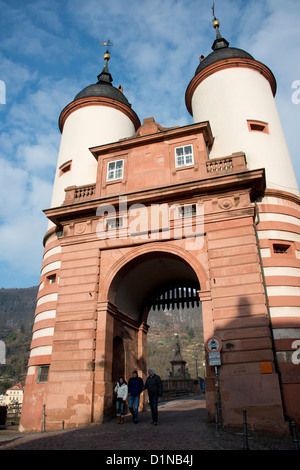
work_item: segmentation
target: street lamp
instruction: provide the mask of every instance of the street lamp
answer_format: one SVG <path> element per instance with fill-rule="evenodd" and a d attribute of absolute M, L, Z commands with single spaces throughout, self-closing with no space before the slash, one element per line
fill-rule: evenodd
<path fill-rule="evenodd" d="M 198 380 L 198 368 L 197 363 L 198 355 L 195 354 L 194 359 L 195 357 L 196 365 L 196 377 Z"/>

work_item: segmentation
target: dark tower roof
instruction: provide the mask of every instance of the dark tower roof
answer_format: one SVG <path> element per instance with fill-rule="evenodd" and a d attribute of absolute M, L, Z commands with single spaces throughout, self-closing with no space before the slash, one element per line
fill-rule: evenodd
<path fill-rule="evenodd" d="M 80 92 L 75 96 L 74 101 L 75 101 L 81 98 L 92 97 L 103 97 L 112 99 L 120 102 L 126 105 L 131 108 L 131 104 L 129 103 L 127 99 L 122 92 L 120 88 L 115 88 L 112 84 L 113 79 L 108 69 L 108 61 L 110 57 L 107 51 L 104 56 L 105 62 L 104 67 L 102 71 L 98 76 L 98 82 L 90 85 L 86 87 Z"/>
<path fill-rule="evenodd" d="M 213 23 L 213 25 L 216 30 L 216 38 L 212 46 L 213 52 L 206 57 L 202 59 L 196 70 L 195 75 L 196 75 L 207 66 L 213 63 L 223 59 L 234 58 L 242 58 L 255 59 L 250 54 L 245 51 L 241 49 L 229 47 L 229 42 L 221 36 L 219 29 L 219 22 L 216 18 Z"/>

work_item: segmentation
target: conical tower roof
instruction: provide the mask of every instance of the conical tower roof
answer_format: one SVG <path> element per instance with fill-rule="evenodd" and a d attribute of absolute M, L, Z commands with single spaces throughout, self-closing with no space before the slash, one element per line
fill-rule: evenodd
<path fill-rule="evenodd" d="M 276 80 L 271 70 L 262 63 L 258 61 L 250 54 L 245 50 L 233 47 L 229 47 L 229 42 L 224 38 L 222 36 L 219 29 L 220 23 L 214 16 L 213 26 L 216 31 L 216 37 L 212 45 L 213 52 L 206 57 L 202 56 L 200 58 L 200 62 L 196 69 L 195 73 L 187 88 L 185 96 L 185 100 L 187 108 L 190 114 L 193 115 L 192 106 L 192 98 L 195 91 L 199 85 L 201 83 L 209 76 L 221 70 L 232 68 L 239 68 L 243 67 L 252 69 L 263 75 L 269 82 L 274 96 L 276 93 Z"/>
<path fill-rule="evenodd" d="M 98 76 L 98 82 L 90 85 L 86 87 L 75 96 L 74 101 L 82 98 L 93 97 L 103 97 L 112 99 L 120 102 L 126 105 L 131 108 L 131 105 L 121 90 L 121 87 L 117 88 L 112 85 L 113 79 L 109 71 L 108 66 L 108 62 L 110 58 L 108 50 L 104 55 L 105 64 L 103 70 Z"/>
<path fill-rule="evenodd" d="M 226 59 L 237 58 L 243 58 L 254 59 L 253 56 L 244 50 L 237 48 L 229 47 L 229 43 L 226 39 L 222 37 L 219 28 L 220 24 L 216 17 L 213 22 L 213 25 L 216 31 L 216 38 L 212 46 L 213 52 L 206 57 L 201 60 L 200 63 L 195 72 L 195 76 L 206 67 L 211 64 L 220 60 Z"/>

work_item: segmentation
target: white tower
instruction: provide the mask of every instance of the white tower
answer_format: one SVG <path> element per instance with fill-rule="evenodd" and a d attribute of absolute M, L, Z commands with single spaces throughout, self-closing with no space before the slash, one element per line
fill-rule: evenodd
<path fill-rule="evenodd" d="M 113 79 L 108 69 L 108 62 L 110 56 L 107 50 L 104 56 L 105 64 L 96 84 L 89 85 L 76 95 L 73 101 L 64 108 L 59 119 L 59 126 L 62 134 L 52 197 L 51 207 L 56 207 L 62 204 L 65 198 L 64 188 L 74 185 L 78 186 L 92 184 L 96 182 L 97 163 L 89 149 L 94 146 L 116 141 L 120 139 L 132 136 L 140 125 L 139 119 L 121 90 L 121 87 L 115 88 L 111 83 Z"/>
<path fill-rule="evenodd" d="M 246 51 L 236 48 L 232 48 L 219 32 L 219 21 L 214 17 L 213 25 L 216 31 L 216 38 L 212 47 L 213 51 L 205 58 L 201 56 L 199 65 L 186 91 L 186 105 L 195 122 L 209 121 L 211 126 L 214 139 L 209 158 L 218 160 L 221 156 L 229 156 L 236 152 L 245 152 L 248 170 L 265 169 L 265 189 L 263 195 L 252 201 L 255 208 L 255 218 L 253 226 L 256 236 L 262 274 L 262 281 L 266 298 L 269 321 L 271 328 L 273 349 L 276 367 L 279 374 L 282 393 L 287 397 L 286 413 L 293 415 L 299 392 L 299 366 L 292 362 L 292 352 L 300 333 L 300 289 L 299 285 L 300 265 L 300 198 L 295 175 L 275 102 L 276 82 L 273 74 L 268 67 L 257 61 Z"/>
<path fill-rule="evenodd" d="M 284 190 L 298 195 L 297 183 L 274 98 L 276 91 L 276 81 L 270 69 L 263 64 L 257 61 L 247 52 L 237 48 L 229 47 L 228 41 L 221 37 L 219 30 L 219 21 L 214 19 L 213 25 L 216 30 L 216 38 L 212 46 L 213 52 L 206 57 L 200 57 L 200 63 L 186 91 L 186 105 L 195 122 L 200 122 L 209 120 L 214 137 L 214 141 L 209 158 L 224 156 L 241 151 L 245 152 L 249 170 L 261 168 L 266 168 L 266 187 Z"/>
<path fill-rule="evenodd" d="M 102 72 L 98 77 L 98 82 L 84 88 L 62 112 L 59 119 L 59 126 L 62 133 L 52 197 L 51 208 L 56 208 L 69 203 L 65 199 L 65 189 L 69 187 L 78 188 L 83 191 L 93 191 L 96 185 L 98 163 L 90 151 L 91 147 L 105 144 L 132 136 L 140 126 L 139 119 L 121 90 L 112 86 L 112 78 L 108 68 L 109 55 L 107 51 L 104 56 L 105 64 Z M 94 288 L 87 287 L 81 279 L 82 269 L 79 260 L 79 266 L 70 271 L 70 278 L 61 282 L 62 261 L 63 257 L 68 258 L 67 248 L 63 247 L 60 238 L 60 228 L 49 219 L 48 230 L 44 238 L 44 253 L 35 313 L 33 332 L 27 377 L 25 399 L 28 403 L 28 409 L 44 400 L 44 396 L 53 347 L 54 329 L 56 323 L 59 287 L 65 283 L 66 290 L 76 281 L 79 285 L 78 290 L 83 291 L 89 290 L 89 295 L 93 296 L 98 277 L 97 268 L 92 273 L 95 277 Z M 41 419 L 37 411 L 37 422 Z M 23 430 L 23 423 L 19 428 Z M 84 253 L 85 260 L 88 255 Z M 42 409 L 37 405 L 37 410 Z"/>

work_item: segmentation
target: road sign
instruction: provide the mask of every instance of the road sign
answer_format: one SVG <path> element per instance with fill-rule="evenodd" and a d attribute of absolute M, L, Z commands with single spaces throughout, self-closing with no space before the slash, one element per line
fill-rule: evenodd
<path fill-rule="evenodd" d="M 222 343 L 220 339 L 217 337 L 215 336 L 210 338 L 206 341 L 205 346 L 206 348 L 209 353 L 218 352 L 222 349 Z"/>
<path fill-rule="evenodd" d="M 219 350 L 218 352 L 208 352 L 209 364 L 211 366 L 220 366 L 221 364 L 221 358 Z"/>

